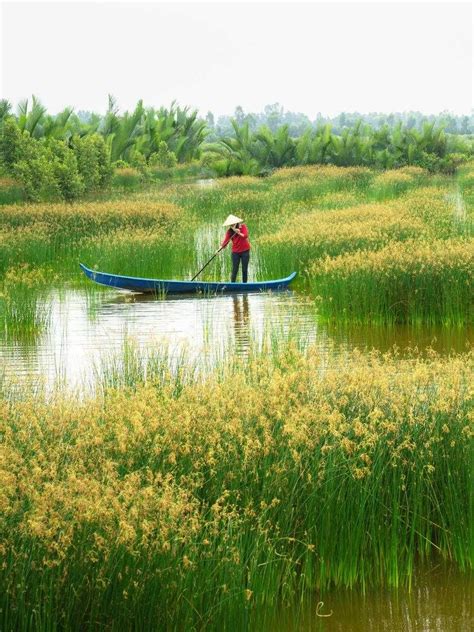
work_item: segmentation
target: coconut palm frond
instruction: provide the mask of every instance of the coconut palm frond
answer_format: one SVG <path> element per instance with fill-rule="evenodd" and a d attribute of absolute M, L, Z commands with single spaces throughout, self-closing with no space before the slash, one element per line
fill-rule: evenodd
<path fill-rule="evenodd" d="M 111 160 L 114 161 L 121 159 L 125 159 L 130 149 L 134 145 L 137 138 L 141 132 L 140 126 L 144 112 L 143 102 L 140 100 L 132 114 L 126 112 L 118 121 L 111 146 Z"/>
<path fill-rule="evenodd" d="M 43 120 L 46 113 L 46 109 L 37 98 L 33 94 L 32 99 L 32 106 L 30 111 L 27 117 L 26 128 L 32 136 L 39 137 L 41 136 L 41 128 L 38 127 L 40 123 Z"/>

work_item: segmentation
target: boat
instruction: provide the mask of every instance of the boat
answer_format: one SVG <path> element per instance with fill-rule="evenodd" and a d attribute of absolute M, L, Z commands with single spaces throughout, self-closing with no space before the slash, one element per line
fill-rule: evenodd
<path fill-rule="evenodd" d="M 235 292 L 257 292 L 287 289 L 289 285 L 296 275 L 295 271 L 287 277 L 281 279 L 257 282 L 218 282 L 196 281 L 164 280 L 117 275 L 93 270 L 81 263 L 80 267 L 87 277 L 98 284 L 118 289 L 127 290 L 140 293 L 155 293 L 159 294 L 178 293 L 197 293 L 213 294 Z"/>

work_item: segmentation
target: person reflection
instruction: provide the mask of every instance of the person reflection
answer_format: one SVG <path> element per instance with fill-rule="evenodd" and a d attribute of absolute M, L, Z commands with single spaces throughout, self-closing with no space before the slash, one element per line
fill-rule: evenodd
<path fill-rule="evenodd" d="M 247 355 L 250 348 L 250 334 L 249 311 L 249 298 L 247 294 L 241 295 L 232 295 L 233 304 L 234 326 L 234 335 L 235 339 L 236 353 L 240 355 Z"/>

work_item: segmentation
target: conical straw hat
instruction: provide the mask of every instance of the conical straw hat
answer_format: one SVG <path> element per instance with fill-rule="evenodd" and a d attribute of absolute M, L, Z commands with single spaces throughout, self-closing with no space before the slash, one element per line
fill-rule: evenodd
<path fill-rule="evenodd" d="M 241 223 L 244 221 L 243 220 L 234 215 L 230 214 L 227 218 L 223 224 L 224 227 L 231 226 L 235 224 Z"/>

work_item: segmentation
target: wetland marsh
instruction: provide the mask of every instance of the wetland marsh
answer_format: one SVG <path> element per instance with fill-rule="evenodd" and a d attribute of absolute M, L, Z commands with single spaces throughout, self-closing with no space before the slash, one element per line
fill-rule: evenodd
<path fill-rule="evenodd" d="M 472 502 L 470 458 L 473 414 L 473 166 L 468 164 L 455 176 L 432 175 L 417 166 L 382 172 L 362 167 L 299 167 L 278 170 L 266 178 L 236 177 L 205 183 L 160 183 L 135 192 L 115 188 L 108 198 L 67 204 L 10 204 L 0 209 L 0 629 L 99 629 L 241 630 L 274 625 L 273 614 L 283 608 L 280 622 L 286 629 L 341 630 L 354 601 L 388 613 L 384 630 L 389 628 L 397 595 L 432 594 L 433 610 L 450 573 L 457 578 L 460 610 L 468 608 L 466 582 L 472 567 Z M 230 212 L 245 217 L 252 246 L 250 279 L 282 278 L 294 270 L 299 274 L 290 292 L 221 296 L 133 296 L 93 286 L 80 272 L 78 261 L 106 272 L 157 278 L 190 279 L 216 249 L 223 236 L 222 222 Z M 230 255 L 224 251 L 205 271 L 203 280 L 229 279 Z M 330 620 L 314 615 L 319 600 L 334 611 Z M 441 580 L 420 572 L 442 562 Z M 421 614 L 418 605 L 397 619 L 414 621 Z"/>

